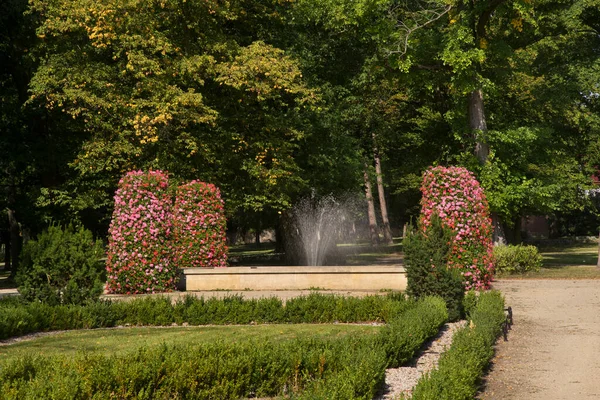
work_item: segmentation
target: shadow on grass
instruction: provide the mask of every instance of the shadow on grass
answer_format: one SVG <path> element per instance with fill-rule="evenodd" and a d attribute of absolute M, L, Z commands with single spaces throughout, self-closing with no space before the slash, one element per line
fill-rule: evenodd
<path fill-rule="evenodd" d="M 10 271 L 0 270 L 0 289 L 11 289 L 16 288 L 16 283 L 9 279 L 10 275 Z"/>
<path fill-rule="evenodd" d="M 337 244 L 338 253 L 344 257 L 345 261 L 343 264 L 352 265 L 370 265 L 397 264 L 402 262 L 402 242 L 401 238 L 394 238 L 393 244 L 374 246 L 367 242 L 349 243 Z M 284 265 L 285 255 L 282 253 L 277 253 L 275 247 L 275 243 L 261 243 L 260 245 L 254 244 L 247 244 L 230 246 L 228 255 L 230 265 L 235 266 L 248 266 L 261 265 L 265 266 Z"/>

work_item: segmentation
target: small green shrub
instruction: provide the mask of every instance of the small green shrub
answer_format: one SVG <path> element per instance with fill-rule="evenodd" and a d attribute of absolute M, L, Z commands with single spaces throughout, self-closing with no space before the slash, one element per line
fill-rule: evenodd
<path fill-rule="evenodd" d="M 542 265 L 542 257 L 539 253 L 537 247 L 530 245 L 501 245 L 494 248 L 495 271 L 500 274 L 523 274 L 527 272 L 535 272 L 539 271 Z"/>
<path fill-rule="evenodd" d="M 447 264 L 453 238 L 453 234 L 450 230 L 443 228 L 439 217 L 433 215 L 430 220 L 430 225 L 425 233 L 421 228 L 416 232 L 410 232 L 404 240 L 403 245 L 405 256 L 405 266 L 407 278 L 407 294 L 412 297 L 419 298 L 424 296 L 437 295 L 444 299 L 448 308 L 449 320 L 454 321 L 460 319 L 463 313 L 464 286 L 461 272 L 457 269 L 448 269 Z"/>
<path fill-rule="evenodd" d="M 51 305 L 66 304 L 81 304 L 91 300 L 97 300 L 102 292 L 103 288 L 102 278 L 103 272 L 103 264 L 99 261 L 104 255 L 101 241 L 95 241 L 91 232 L 83 227 L 75 228 L 72 223 L 63 228 L 53 225 L 39 235 L 36 240 L 31 240 L 24 246 L 21 258 L 21 263 L 16 278 L 20 294 L 28 301 L 40 301 Z"/>
<path fill-rule="evenodd" d="M 478 382 L 493 355 L 493 346 L 502 329 L 502 325 L 505 320 L 504 309 L 504 300 L 500 292 L 494 291 L 482 293 L 478 296 L 470 317 L 471 323 L 454 334 L 452 346 L 440 358 L 438 368 L 420 379 L 413 391 L 412 400 L 465 400 L 474 398 L 478 388 Z"/>

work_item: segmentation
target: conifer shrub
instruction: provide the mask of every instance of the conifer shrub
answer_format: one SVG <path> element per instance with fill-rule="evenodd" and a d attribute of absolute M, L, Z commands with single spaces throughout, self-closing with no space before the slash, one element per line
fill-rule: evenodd
<path fill-rule="evenodd" d="M 21 263 L 16 278 L 20 294 L 26 301 L 39 301 L 50 305 L 69 304 L 81 304 L 91 300 L 97 300 L 103 291 L 103 266 L 100 260 L 104 256 L 102 243 L 94 239 L 92 232 L 82 227 L 76 228 L 72 223 L 64 227 L 52 225 L 35 239 L 26 243 L 21 254 Z"/>
<path fill-rule="evenodd" d="M 179 268 L 202 267 L 227 267 L 226 226 L 226 220 L 224 212 L 224 205 L 218 188 L 214 185 L 197 181 L 193 181 L 177 187 L 175 203 L 173 210 L 173 235 L 174 263 Z"/>
<path fill-rule="evenodd" d="M 430 224 L 426 232 L 422 228 L 416 231 L 410 230 L 403 242 L 405 257 L 405 265 L 407 280 L 407 295 L 416 298 L 433 295 L 441 296 L 447 304 L 449 320 L 453 321 L 460 319 L 463 313 L 463 305 L 464 291 L 462 277 L 459 271 L 447 267 L 448 260 L 452 246 L 453 232 L 443 227 L 440 218 L 434 214 L 430 219 Z"/>
<path fill-rule="evenodd" d="M 542 265 L 542 257 L 539 253 L 537 247 L 530 245 L 503 245 L 494 247 L 494 253 L 495 269 L 497 273 L 504 274 L 523 274 L 529 272 L 535 272 L 539 271 Z"/>
<path fill-rule="evenodd" d="M 475 289 L 479 290 L 489 288 L 494 273 L 493 256 L 492 229 L 488 203 L 482 188 L 471 172 L 461 167 L 444 167 L 440 166 L 430 168 L 425 172 L 421 189 L 423 195 L 421 203 L 422 207 L 420 221 L 420 226 L 425 232 L 430 228 L 432 215 L 438 215 L 442 222 L 442 226 L 451 230 L 454 235 L 448 259 L 448 267 L 458 269 L 462 274 L 466 290 Z"/>
<path fill-rule="evenodd" d="M 175 288 L 178 272 L 171 262 L 173 250 L 170 238 L 172 226 L 172 202 L 168 187 L 168 177 L 163 171 L 131 171 L 120 180 L 115 197 L 113 216 L 109 230 L 109 241 L 107 257 L 107 289 L 109 293 L 133 294 L 171 291 Z"/>

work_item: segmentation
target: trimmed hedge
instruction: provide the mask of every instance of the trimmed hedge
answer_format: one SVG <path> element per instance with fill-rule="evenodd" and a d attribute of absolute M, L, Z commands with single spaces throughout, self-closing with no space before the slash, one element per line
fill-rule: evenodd
<path fill-rule="evenodd" d="M 396 368 L 413 358 L 420 346 L 429 338 L 434 336 L 438 333 L 440 326 L 446 322 L 448 318 L 448 313 L 445 301 L 439 297 L 433 297 L 429 296 L 420 301 L 418 307 L 411 308 L 404 312 L 401 318 L 392 319 L 383 329 L 382 335 L 383 339 L 382 345 L 386 350 L 388 361 L 387 365 L 391 368 Z"/>
<path fill-rule="evenodd" d="M 107 272 L 107 289 L 109 293 L 133 294 L 162 292 L 174 290 L 178 276 L 176 268 L 171 264 L 172 246 L 169 237 L 172 228 L 171 199 L 168 189 L 168 176 L 161 171 L 131 171 L 120 180 L 117 192 L 114 197 L 115 202 L 113 215 L 110 226 L 106 268 Z"/>
<path fill-rule="evenodd" d="M 226 226 L 226 221 L 223 202 L 221 198 L 219 189 L 214 185 L 197 181 L 193 181 L 177 187 L 175 203 L 173 209 L 173 216 L 174 220 L 173 231 L 174 262 L 178 268 L 203 267 L 227 267 Z"/>
<path fill-rule="evenodd" d="M 418 302 L 406 302 L 405 312 L 395 316 L 395 321 L 380 335 L 349 335 L 342 338 L 308 338 L 282 342 L 254 341 L 235 343 L 216 342 L 209 344 L 178 346 L 165 345 L 147 348 L 122 356 L 83 355 L 70 359 L 61 356 L 24 358 L 12 361 L 0 368 L 0 393 L 7 399 L 48 398 L 68 398 L 72 399 L 105 398 L 169 399 L 173 398 L 228 399 L 285 395 L 303 399 L 372 399 L 383 382 L 386 367 L 411 357 L 429 337 L 436 334 L 446 318 L 445 303 L 439 298 L 425 298 Z"/>
<path fill-rule="evenodd" d="M 415 303 L 400 296 L 370 296 L 359 298 L 313 293 L 309 295 L 292 299 L 284 305 L 280 299 L 276 298 L 251 299 L 247 300 L 240 296 L 231 296 L 220 299 L 211 298 L 207 299 L 187 296 L 173 304 L 168 297 L 134 299 L 130 301 L 102 301 L 81 306 L 70 305 L 52 306 L 41 303 L 22 303 L 15 298 L 1 299 L 0 304 L 0 339 L 41 331 L 100 328 L 124 325 L 153 326 L 163 326 L 187 323 L 191 325 L 218 324 L 277 323 L 321 323 L 344 322 L 389 321 Z"/>
<path fill-rule="evenodd" d="M 493 346 L 502 331 L 502 325 L 505 320 L 504 307 L 504 300 L 499 291 L 480 293 L 474 308 L 469 316 L 470 324 L 464 328 L 455 333 L 452 345 L 440 358 L 438 368 L 420 379 L 413 391 L 412 400 L 462 400 L 473 399 L 477 393 L 478 383 L 494 353 Z"/>
<path fill-rule="evenodd" d="M 523 274 L 527 272 L 535 272 L 539 271 L 542 265 L 542 257 L 539 253 L 537 247 L 530 245 L 502 245 L 494 247 L 494 256 L 496 272 L 500 274 Z"/>

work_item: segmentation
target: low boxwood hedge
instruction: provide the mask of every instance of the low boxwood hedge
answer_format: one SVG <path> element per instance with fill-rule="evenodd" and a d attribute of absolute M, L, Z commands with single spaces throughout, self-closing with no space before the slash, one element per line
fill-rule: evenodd
<path fill-rule="evenodd" d="M 312 294 L 288 300 L 285 306 L 279 298 L 245 299 L 240 296 L 228 296 L 222 299 L 187 296 L 173 304 L 168 297 L 152 297 L 140 298 L 129 301 L 100 301 L 81 306 L 75 305 L 50 306 L 39 302 L 23 303 L 16 299 L 0 300 L 0 340 L 29 333 L 44 331 L 112 327 L 121 325 L 152 326 L 163 326 L 186 323 L 192 325 L 220 324 L 281 323 L 386 322 L 409 306 L 412 302 L 396 294 L 358 298 L 335 295 L 312 293 Z"/>
<path fill-rule="evenodd" d="M 286 395 L 292 398 L 311 399 L 372 399 L 383 382 L 386 368 L 408 359 L 432 336 L 447 319 L 446 305 L 441 298 L 428 297 L 416 302 L 400 302 L 405 305 L 403 312 L 394 316 L 382 333 L 377 335 L 351 335 L 340 338 L 308 338 L 281 342 L 251 341 L 228 344 L 219 341 L 209 344 L 174 346 L 165 345 L 142 349 L 132 354 L 109 356 L 82 354 L 74 359 L 58 356 L 21 358 L 0 366 L 0 392 L 5 399 L 67 398 L 73 399 L 104 398 L 168 399 L 177 398 L 212 399 L 230 399 Z"/>
<path fill-rule="evenodd" d="M 438 368 L 420 379 L 413 392 L 412 400 L 452 400 L 473 399 L 477 392 L 478 383 L 494 353 L 493 346 L 502 331 L 502 325 L 505 320 L 504 307 L 504 300 L 500 292 L 493 291 L 480 294 L 468 318 L 469 324 L 454 335 L 452 346 L 440 358 Z"/>

